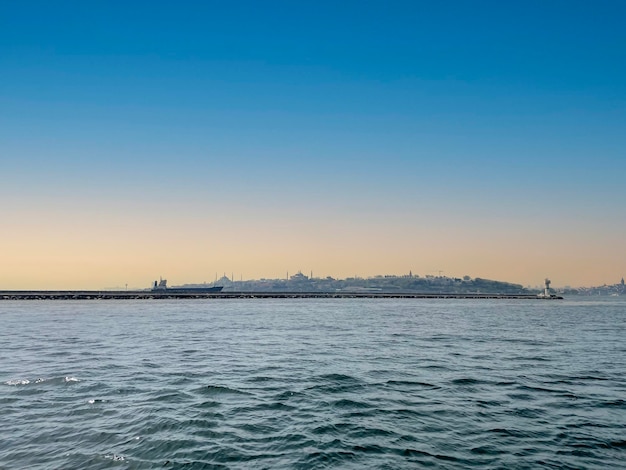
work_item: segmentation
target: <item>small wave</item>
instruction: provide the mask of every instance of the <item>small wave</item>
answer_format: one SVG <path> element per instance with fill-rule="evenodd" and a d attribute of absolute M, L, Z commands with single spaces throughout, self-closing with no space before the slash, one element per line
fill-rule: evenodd
<path fill-rule="evenodd" d="M 597 455 L 593 452 L 588 450 L 584 450 L 577 449 L 573 450 L 559 450 L 555 453 L 558 455 L 569 455 L 577 457 L 596 458 L 597 458 Z"/>
<path fill-rule="evenodd" d="M 36 379 L 32 380 L 28 379 L 14 379 L 8 380 L 3 384 L 8 385 L 16 386 L 21 385 L 50 385 L 70 383 L 81 382 L 77 378 L 68 376 L 66 377 L 54 377 L 47 379 L 40 377 Z"/>
<path fill-rule="evenodd" d="M 303 468 L 330 468 L 345 465 L 346 460 L 352 460 L 356 458 L 356 453 L 349 451 L 340 451 L 328 452 L 317 451 L 311 453 L 306 457 L 306 461 L 302 462 L 299 466 L 303 466 Z"/>
<path fill-rule="evenodd" d="M 514 381 L 500 381 L 495 383 L 496 386 L 507 386 L 516 385 L 518 384 Z"/>
<path fill-rule="evenodd" d="M 63 376 L 65 377 L 42 378 L 38 378 L 33 380 L 25 379 L 13 379 L 3 382 L 7 385 L 15 386 L 18 385 L 41 384 L 53 385 L 63 383 L 76 383 L 81 381 L 75 377 L 69 376 Z"/>
<path fill-rule="evenodd" d="M 371 439 L 375 438 L 386 439 L 395 439 L 402 438 L 396 432 L 387 429 L 383 429 L 378 427 L 359 427 L 350 433 L 350 438 L 354 439 L 363 440 Z"/>
<path fill-rule="evenodd" d="M 469 377 L 465 377 L 467 378 L 461 378 L 452 380 L 451 383 L 455 385 L 477 385 L 487 383 L 487 382 L 477 379 Z"/>
<path fill-rule="evenodd" d="M 521 417 L 526 418 L 534 419 L 539 418 L 545 415 L 545 410 L 541 409 L 523 408 L 518 408 L 513 410 L 512 411 L 512 415 Z"/>
<path fill-rule="evenodd" d="M 591 421 L 588 421 L 584 422 L 579 422 L 567 424 L 564 426 L 569 429 L 573 429 L 594 428 L 608 428 L 612 427 L 609 424 L 605 423 L 595 422 Z"/>
<path fill-rule="evenodd" d="M 164 392 L 158 395 L 154 396 L 149 399 L 150 402 L 177 403 L 189 400 L 191 397 L 191 395 L 183 391 L 173 392 L 164 391 Z"/>
<path fill-rule="evenodd" d="M 201 409 L 212 408 L 217 408 L 223 405 L 218 401 L 210 400 L 208 401 L 204 401 L 199 403 L 195 405 L 195 408 Z"/>
<path fill-rule="evenodd" d="M 524 390 L 526 391 L 537 392 L 558 393 L 563 394 L 568 392 L 562 389 L 555 389 L 543 387 L 534 386 L 526 385 L 521 385 L 517 387 L 520 390 Z"/>
<path fill-rule="evenodd" d="M 477 406 L 483 408 L 495 407 L 502 406 L 502 402 L 501 401 L 493 400 L 477 400 L 476 403 Z"/>
<path fill-rule="evenodd" d="M 522 438 L 529 437 L 528 433 L 513 429 L 497 428 L 495 428 L 490 430 L 490 432 L 496 433 L 504 436 L 508 436 L 518 438 Z"/>
<path fill-rule="evenodd" d="M 331 381 L 341 383 L 345 382 L 356 383 L 360 383 L 360 381 L 354 377 L 349 375 L 341 374 L 332 373 L 334 374 L 326 374 L 316 377 L 317 380 Z"/>
<path fill-rule="evenodd" d="M 608 401 L 604 401 L 599 404 L 598 406 L 603 407 L 626 407 L 626 401 L 622 399 L 618 399 L 616 400 Z"/>
<path fill-rule="evenodd" d="M 567 392 L 559 394 L 561 397 L 570 399 L 575 400 L 581 399 L 582 397 L 573 393 Z"/>
<path fill-rule="evenodd" d="M 339 408 L 348 408 L 352 409 L 356 408 L 361 409 L 368 409 L 372 408 L 372 406 L 364 402 L 357 401 L 348 399 L 339 399 L 333 403 L 333 406 Z"/>
<path fill-rule="evenodd" d="M 610 447 L 617 448 L 626 448 L 626 440 L 620 440 L 618 441 L 611 441 L 609 444 Z"/>
<path fill-rule="evenodd" d="M 533 340 L 518 338 L 505 338 L 501 339 L 502 342 L 506 342 L 525 345 L 532 346 L 550 346 L 554 343 L 546 342 L 548 341 Z"/>
<path fill-rule="evenodd" d="M 21 385 L 26 385 L 32 382 L 29 381 L 31 380 L 25 379 L 12 379 L 5 382 L 6 385 L 14 386 Z"/>
<path fill-rule="evenodd" d="M 496 455 L 501 454 L 504 452 L 500 450 L 499 450 L 492 445 L 482 445 L 470 449 L 471 454 L 484 455 Z"/>
<path fill-rule="evenodd" d="M 274 377 L 266 376 L 254 376 L 247 379 L 247 382 L 257 383 L 262 382 L 269 382 L 278 380 Z"/>
<path fill-rule="evenodd" d="M 430 365 L 426 365 L 421 367 L 421 369 L 425 369 L 440 370 L 447 371 L 451 370 L 450 367 L 443 365 L 432 364 Z"/>
<path fill-rule="evenodd" d="M 521 355 L 517 356 L 514 356 L 509 359 L 512 361 L 520 361 L 539 362 L 550 362 L 554 360 L 552 359 L 547 357 L 539 356 L 526 356 Z"/>
<path fill-rule="evenodd" d="M 276 401 L 285 401 L 292 400 L 303 397 L 305 395 L 301 393 L 296 391 L 286 390 L 288 391 L 285 391 L 281 392 L 272 398 Z"/>
<path fill-rule="evenodd" d="M 342 432 L 351 430 L 355 427 L 353 424 L 343 423 L 339 423 L 335 424 L 331 424 L 321 425 L 316 427 L 311 430 L 312 433 L 318 435 L 334 435 L 339 434 Z"/>
<path fill-rule="evenodd" d="M 364 387 L 368 384 L 356 378 L 347 375 L 339 374 L 325 374 L 314 378 L 315 385 L 308 387 L 307 390 L 325 393 L 337 393 L 350 391 Z"/>
<path fill-rule="evenodd" d="M 506 396 L 511 399 L 515 400 L 526 401 L 535 401 L 536 399 L 537 398 L 532 395 L 527 393 L 508 393 Z"/>
<path fill-rule="evenodd" d="M 410 449 L 406 449 L 401 453 L 405 456 L 418 456 L 436 458 L 434 459 L 449 461 L 457 461 L 459 460 L 455 457 L 439 454 L 432 454 L 428 452 L 408 448 Z"/>
<path fill-rule="evenodd" d="M 396 380 L 390 380 L 386 382 L 387 385 L 391 385 L 405 387 L 419 387 L 424 388 L 439 389 L 440 387 L 436 385 L 425 382 L 414 381 Z"/>
<path fill-rule="evenodd" d="M 378 445 L 366 445 L 368 446 L 355 445 L 352 449 L 356 452 L 374 454 L 383 454 L 385 453 L 389 450 L 385 448 Z"/>
<path fill-rule="evenodd" d="M 279 402 L 269 402 L 267 403 L 262 403 L 256 404 L 252 406 L 246 406 L 235 408 L 234 407 L 233 411 L 239 414 L 246 413 L 253 413 L 263 411 L 270 411 L 274 412 L 281 411 L 290 411 L 295 410 L 298 408 Z"/>
<path fill-rule="evenodd" d="M 213 394 L 226 394 L 247 395 L 252 395 L 248 392 L 242 391 L 225 386 L 213 385 L 208 385 L 203 389 L 206 393 Z"/>
<path fill-rule="evenodd" d="M 423 451 L 415 449 L 407 448 L 402 451 L 402 455 L 407 456 L 417 456 L 432 457 L 433 455 L 425 451 Z"/>
<path fill-rule="evenodd" d="M 606 381 L 610 380 L 610 379 L 606 377 L 602 377 L 591 375 L 586 375 L 584 376 L 577 376 L 573 377 L 573 380 L 590 381 Z"/>

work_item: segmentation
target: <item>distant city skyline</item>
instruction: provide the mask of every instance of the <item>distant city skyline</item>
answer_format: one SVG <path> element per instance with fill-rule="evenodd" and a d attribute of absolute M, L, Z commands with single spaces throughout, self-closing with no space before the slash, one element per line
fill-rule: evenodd
<path fill-rule="evenodd" d="M 543 2 L 530 0 L 522 2 L 246 2 L 49 2 L 7 3 L 0 18 L 0 260 L 0 289 L 96 289 L 116 285 L 142 287 L 161 274 L 178 284 L 211 281 L 215 272 L 240 273 L 249 278 L 278 277 L 297 269 L 337 277 L 436 271 L 535 286 L 548 276 L 555 286 L 594 286 L 618 282 L 626 273 L 624 175 L 626 171 L 626 2 Z"/>

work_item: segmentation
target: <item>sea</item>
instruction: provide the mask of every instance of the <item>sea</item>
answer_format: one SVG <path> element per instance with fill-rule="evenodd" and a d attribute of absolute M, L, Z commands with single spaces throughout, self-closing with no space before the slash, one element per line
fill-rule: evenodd
<path fill-rule="evenodd" d="M 320 469 L 324 468 L 369 469 L 538 469 L 626 469 L 626 297 L 579 297 L 557 300 L 333 299 L 261 299 L 0 301 L 0 469 Z"/>

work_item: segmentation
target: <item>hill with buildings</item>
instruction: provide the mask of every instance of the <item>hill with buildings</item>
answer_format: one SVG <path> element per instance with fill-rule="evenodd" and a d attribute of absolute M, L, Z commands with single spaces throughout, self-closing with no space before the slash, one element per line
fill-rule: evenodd
<path fill-rule="evenodd" d="M 600 286 L 573 288 L 568 288 L 560 289 L 559 293 L 570 295 L 595 296 L 626 296 L 626 287 L 624 279 L 623 277 L 620 282 L 615 284 L 605 284 Z"/>
<path fill-rule="evenodd" d="M 224 286 L 224 292 L 232 291 L 253 292 L 370 292 L 393 293 L 444 293 L 467 294 L 471 293 L 528 294 L 536 293 L 536 291 L 527 289 L 518 284 L 480 278 L 437 276 L 428 275 L 423 277 L 410 273 L 406 275 L 380 275 L 366 278 L 354 277 L 343 279 L 337 279 L 330 277 L 312 277 L 299 272 L 283 279 L 268 279 L 235 281 L 225 276 L 218 280 L 213 284 Z M 187 285 L 184 287 L 192 287 L 195 285 Z"/>

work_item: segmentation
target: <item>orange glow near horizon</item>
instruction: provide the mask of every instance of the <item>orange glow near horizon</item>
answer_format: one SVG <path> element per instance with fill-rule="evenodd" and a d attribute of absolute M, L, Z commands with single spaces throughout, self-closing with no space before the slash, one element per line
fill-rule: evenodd
<path fill-rule="evenodd" d="M 410 217 L 405 214 L 388 214 L 378 217 L 373 214 L 345 215 L 338 212 L 312 217 L 290 213 L 286 216 L 270 211 L 261 214 L 251 211 L 238 213 L 236 219 L 225 211 L 196 217 L 186 214 L 116 215 L 112 213 L 35 215 L 14 225 L 11 234 L 3 236 L 3 269 L 0 275 L 0 289 L 102 289 L 114 287 L 144 288 L 161 275 L 172 284 L 210 282 L 224 273 L 237 279 L 283 278 L 300 270 L 306 274 L 312 271 L 316 277 L 367 277 L 379 274 L 407 274 L 410 270 L 417 275 L 439 274 L 455 277 L 466 275 L 536 286 L 547 276 L 551 278 L 554 286 L 588 286 L 619 282 L 626 259 L 614 249 L 621 242 L 614 236 L 595 240 L 593 234 L 565 225 L 566 234 L 556 229 L 547 237 L 547 230 L 504 223 L 488 217 L 472 222 L 460 217 L 447 219 L 431 214 Z"/>

